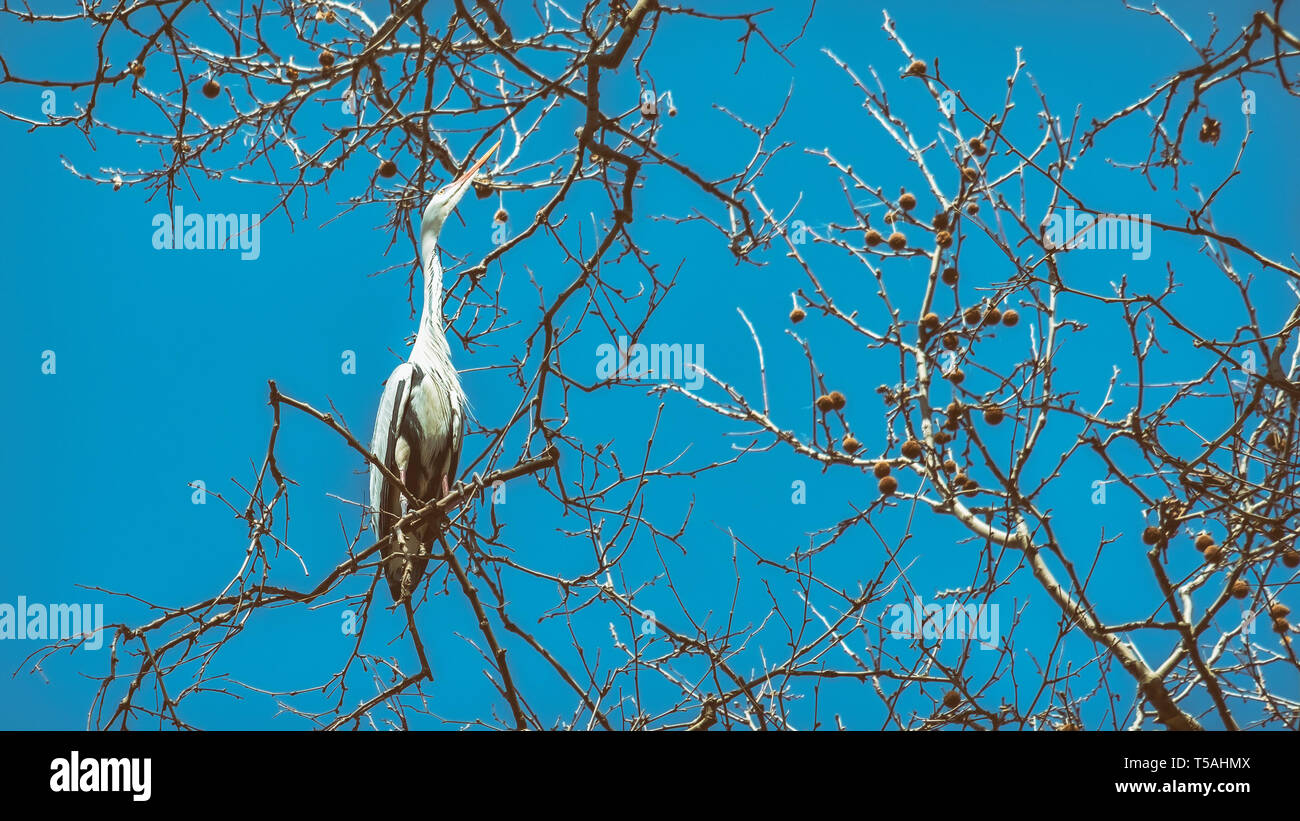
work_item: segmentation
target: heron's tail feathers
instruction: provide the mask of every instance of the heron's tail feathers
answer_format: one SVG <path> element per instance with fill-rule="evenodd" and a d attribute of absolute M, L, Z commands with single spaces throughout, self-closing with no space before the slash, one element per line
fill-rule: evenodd
<path fill-rule="evenodd" d="M 384 570 L 393 601 L 398 602 L 410 597 L 424 574 L 430 555 L 429 542 L 423 529 L 418 535 L 397 527 L 392 535 L 395 545 L 384 561 Z"/>

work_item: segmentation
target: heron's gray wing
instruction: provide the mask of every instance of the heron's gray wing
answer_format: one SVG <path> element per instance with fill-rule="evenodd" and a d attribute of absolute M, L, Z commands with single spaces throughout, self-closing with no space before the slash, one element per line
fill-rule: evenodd
<path fill-rule="evenodd" d="M 398 439 L 409 447 L 410 458 L 406 467 L 405 482 L 408 489 L 422 501 L 436 500 L 444 494 L 444 479 L 449 484 L 454 477 L 454 468 L 460 445 L 458 438 L 461 412 L 455 384 L 449 382 L 447 374 L 437 368 L 414 362 L 406 410 L 399 423 Z M 427 519 L 421 526 L 408 546 L 410 577 L 412 583 L 422 578 L 441 522 Z M 407 568 L 404 564 L 398 564 L 399 573 Z"/>
<path fill-rule="evenodd" d="M 377 459 L 394 474 L 399 473 L 401 469 L 397 462 L 397 442 L 407 410 L 414 368 L 408 363 L 402 363 L 392 373 L 386 383 L 380 401 L 371 448 Z M 391 535 L 395 524 L 402 514 L 400 490 L 373 464 L 370 470 L 370 501 L 372 508 L 372 521 L 376 540 Z M 390 562 L 389 558 L 398 548 L 395 539 L 391 539 L 380 551 L 391 593 L 396 602 L 401 592 L 401 579 L 400 562 Z"/>
<path fill-rule="evenodd" d="M 463 442 L 465 419 L 463 408 L 459 407 L 453 402 L 451 417 L 449 421 L 448 438 L 450 449 L 448 467 L 446 473 L 448 484 L 454 482 L 458 474 L 458 464 Z"/>

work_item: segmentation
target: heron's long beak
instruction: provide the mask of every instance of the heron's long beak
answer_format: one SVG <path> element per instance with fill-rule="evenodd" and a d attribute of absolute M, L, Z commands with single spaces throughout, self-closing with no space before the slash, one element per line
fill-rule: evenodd
<path fill-rule="evenodd" d="M 489 149 L 469 168 L 458 178 L 453 183 L 459 193 L 469 184 L 478 172 L 496 152 L 500 146 L 501 140 L 499 140 Z"/>

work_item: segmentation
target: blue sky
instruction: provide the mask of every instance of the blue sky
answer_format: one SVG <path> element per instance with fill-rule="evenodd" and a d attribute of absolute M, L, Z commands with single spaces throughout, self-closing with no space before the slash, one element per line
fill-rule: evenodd
<path fill-rule="evenodd" d="M 358 437 L 367 440 L 382 384 L 414 326 L 405 280 L 415 251 L 404 236 L 390 246 L 387 206 L 373 201 L 335 219 L 350 197 L 373 195 L 373 164 L 353 162 L 307 202 L 293 200 L 294 226 L 279 212 L 261 226 L 259 259 L 241 261 L 235 251 L 156 250 L 152 219 L 168 207 L 135 188 L 88 184 L 63 168 L 153 167 L 158 157 L 127 138 L 27 127 L 0 120 L 9 191 L 0 364 L 11 388 L 0 413 L 11 437 L 1 481 L 13 505 L 0 601 L 102 602 L 108 622 L 140 623 L 151 615 L 140 603 L 85 588 L 91 585 L 178 607 L 219 592 L 243 561 L 247 529 L 218 499 L 191 503 L 196 478 L 237 506 L 265 452 L 270 422 L 266 382 L 321 409 L 334 405 Z M 759 183 L 766 203 L 782 214 L 803 194 L 797 215 L 813 226 L 849 219 L 834 170 L 803 149 L 827 149 L 888 191 L 919 186 L 917 173 L 862 108 L 860 95 L 821 50 L 830 49 L 863 76 L 874 65 L 903 117 L 934 120 L 933 103 L 897 75 L 904 61 L 883 33 L 877 5 L 823 2 L 786 63 L 755 41 L 737 73 L 741 25 L 665 20 L 643 66 L 680 110 L 660 131 L 660 145 L 708 177 L 743 168 L 754 139 L 714 106 L 766 123 L 790 92 L 790 107 L 772 139 L 792 142 Z M 1018 47 L 1056 115 L 1088 121 L 1111 114 L 1196 57 L 1164 23 L 1113 3 L 937 2 L 889 6 L 901 36 L 987 114 L 999 110 Z M 778 247 L 760 256 L 764 267 L 737 265 L 716 233 L 700 224 L 651 219 L 718 208 L 668 169 L 648 168 L 632 231 L 663 272 L 680 268 L 676 286 L 645 332 L 647 340 L 702 345 L 705 367 L 742 390 L 758 391 L 753 344 L 737 308 L 751 318 L 763 341 L 775 416 L 802 435 L 809 434 L 811 397 L 804 354 L 787 333 L 790 293 L 808 282 Z M 665 545 L 677 595 L 659 583 L 637 602 L 680 625 L 679 597 L 717 626 L 731 609 L 735 539 L 777 560 L 875 496 L 870 471 L 829 470 L 779 448 L 699 477 L 658 482 L 647 494 L 648 516 L 673 532 L 693 504 L 681 551 Z M 294 480 L 289 539 L 308 561 L 310 578 L 284 553 L 272 578 L 305 589 L 341 559 L 358 519 L 366 481 L 362 461 L 321 424 L 287 413 L 278 446 L 281 469 Z M 756 437 L 674 395 L 648 397 L 645 385 L 602 390 L 575 400 L 567 432 L 636 460 L 664 402 L 652 460 L 693 467 L 724 459 Z M 1211 189 L 1229 171 L 1246 125 L 1231 87 L 1206 97 L 1225 131 L 1214 149 L 1191 140 L 1181 189 L 1152 191 L 1136 173 L 1109 166 L 1145 157 L 1148 122 L 1137 119 L 1112 131 L 1069 180 L 1074 191 L 1097 206 L 1180 224 L 1194 184 Z M 1294 106 L 1261 78 L 1255 131 L 1238 179 L 1219 197 L 1217 227 L 1280 260 L 1292 253 L 1297 220 Z M 218 657 L 232 679 L 265 691 L 321 684 L 347 657 L 353 640 L 339 629 L 342 605 L 265 612 Z M 1137 503 L 1117 490 L 1105 507 L 1089 504 L 1101 463 L 1086 454 L 1071 464 L 1049 498 L 1059 529 L 1095 543 L 1100 534 L 1129 534 L 1097 564 L 1095 599 L 1115 620 L 1146 617 L 1128 606 L 1151 594 Z M 491 268 L 516 328 L 474 353 L 452 345 L 476 414 L 489 425 L 503 422 L 520 398 L 500 370 L 538 318 L 537 286 L 553 297 L 576 273 L 543 242 L 529 242 Z M 0 701 L 2 728 L 81 728 L 108 650 L 58 655 L 35 674 L 19 667 L 37 641 L 0 641 Z M 454 723 L 505 710 L 480 673 L 472 614 L 459 595 L 434 597 L 419 613 L 435 669 L 430 712 Z M 1184 285 L 1171 304 L 1199 316 L 1232 296 L 1189 239 L 1158 237 L 1152 259 L 1140 264 L 1121 253 L 1078 254 L 1062 264 L 1065 280 L 1094 291 L 1125 274 L 1140 288 L 1158 290 L 1171 263 Z M 855 432 L 870 450 L 884 443 L 877 385 L 897 381 L 897 367 L 830 323 L 801 325 L 827 378 L 848 394 Z M 520 482 L 497 512 L 517 557 L 566 575 L 585 571 L 592 549 L 534 483 Z M 886 540 L 913 531 L 907 553 L 921 597 L 969 582 L 972 567 L 955 523 L 903 506 L 876 519 Z M 1082 405 L 1097 406 L 1115 363 L 1127 368 L 1127 341 L 1111 318 L 1078 307 L 1088 327 L 1068 341 L 1057 364 Z M 9 68 L 25 76 L 79 77 L 89 71 L 89 38 L 73 26 L 36 30 L 2 19 Z M 233 686 L 239 698 L 204 693 L 187 702 L 189 720 L 211 728 L 308 727 L 267 697 Z M 1004 623 L 1025 607 L 1016 642 L 1032 654 L 1050 646 L 1059 613 L 1023 572 L 998 594 Z M 263 213 L 273 200 L 267 187 L 197 177 L 176 196 L 187 212 Z M 876 575 L 885 553 L 861 527 L 818 559 L 818 573 L 846 588 Z M 548 724 L 568 720 L 574 699 L 545 663 L 511 643 L 532 706 Z M 872 321 L 874 281 L 843 254 L 810 249 L 827 288 Z M 489 251 L 495 201 L 470 198 L 443 234 L 449 252 L 476 258 Z M 818 720 L 881 727 L 881 708 L 856 681 L 827 684 Z M 1179 3 L 1176 19 L 1197 38 L 1209 31 L 1208 9 L 1231 31 L 1250 17 L 1247 3 Z M 590 383 L 604 331 L 592 321 L 564 350 L 565 366 Z M 1278 277 L 1264 274 L 1257 285 L 1262 326 L 1275 329 L 1295 302 Z M 521 581 L 512 590 L 512 611 L 529 623 L 556 601 L 554 585 Z M 122 87 L 100 98 L 100 116 L 122 126 L 155 119 Z M 604 206 L 592 189 L 564 204 L 567 238 L 591 243 L 589 211 Z M 575 618 L 585 650 L 612 656 L 608 610 Z M 631 583 L 660 572 L 655 545 L 642 534 L 633 539 L 625 570 Z M 962 273 L 994 282 L 1008 277 L 993 248 L 963 250 Z M 36 88 L 0 84 L 0 109 L 40 119 L 42 99 Z M 576 106 L 524 150 L 527 158 L 557 150 L 582 115 Z M 394 616 L 383 614 L 370 651 L 411 660 Z M 891 295 L 917 299 L 923 261 L 890 263 Z M 769 602 L 759 575 L 748 576 L 735 619 L 760 620 Z M 1022 90 L 1012 128 L 1021 141 L 1036 140 L 1036 99 Z M 801 4 L 783 4 L 764 24 L 781 41 L 803 23 Z M 520 222 L 549 192 L 524 192 L 500 203 Z M 990 355 L 1014 356 L 1028 344 L 1024 326 L 993 341 Z M 603 273 L 634 293 L 645 272 L 625 262 Z M 1244 319 L 1229 306 L 1203 323 L 1227 337 Z M 636 101 L 637 79 L 625 69 L 604 90 Z M 568 631 L 554 619 L 536 628 L 563 649 Z M 1191 423 L 1213 425 L 1224 409 L 1206 402 Z M 792 582 L 771 572 L 774 593 L 793 606 Z M 55 106 L 64 113 L 87 94 L 59 90 Z M 1075 637 L 1064 656 L 1091 659 L 1091 644 Z M 1159 361 L 1158 372 L 1187 375 L 1185 360 Z M 807 504 L 790 504 L 795 481 L 807 482 Z M 1275 684 L 1294 697 L 1300 684 L 1293 671 Z M 776 631 L 764 635 L 769 655 L 785 649 Z M 58 357 L 55 375 L 41 372 L 46 350 Z M 812 726 L 813 708 L 806 701 L 795 724 Z M 339 120 L 335 102 L 309 117 Z M 340 368 L 346 351 L 356 353 L 355 375 Z M 448 137 L 461 155 L 473 144 L 463 135 Z M 372 693 L 362 676 L 355 699 Z M 360 5 L 382 18 L 382 3 Z"/>

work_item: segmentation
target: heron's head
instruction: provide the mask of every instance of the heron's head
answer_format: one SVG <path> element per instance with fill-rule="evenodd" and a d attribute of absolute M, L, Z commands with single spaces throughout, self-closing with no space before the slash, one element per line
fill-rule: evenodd
<path fill-rule="evenodd" d="M 428 204 L 423 214 L 421 226 L 421 232 L 423 236 L 436 238 L 448 216 L 453 212 L 465 193 L 470 187 L 475 176 L 496 151 L 500 144 L 499 140 L 461 175 L 435 193 Z"/>

